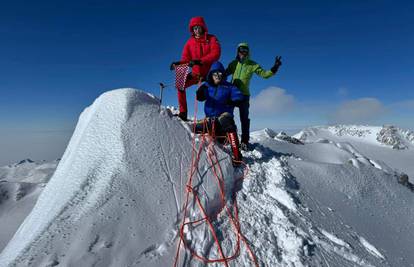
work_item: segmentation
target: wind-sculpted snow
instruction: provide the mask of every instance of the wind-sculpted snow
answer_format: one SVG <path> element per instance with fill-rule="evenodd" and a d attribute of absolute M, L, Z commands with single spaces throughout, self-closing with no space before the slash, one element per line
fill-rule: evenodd
<path fill-rule="evenodd" d="M 168 266 L 172 264 L 176 248 L 177 233 L 191 153 L 191 137 L 189 131 L 166 110 L 160 112 L 159 101 L 146 93 L 131 89 L 121 89 L 105 93 L 81 114 L 78 124 L 60 163 L 32 211 L 20 227 L 11 241 L 0 255 L 0 266 L 158 266 Z M 205 205 L 211 210 L 217 208 L 219 200 L 217 186 L 207 181 L 213 179 L 206 171 L 208 164 L 206 158 L 201 157 L 199 174 L 194 178 Z M 233 179 L 231 162 L 228 155 L 218 150 L 218 156 L 223 166 L 224 178 Z"/>
<path fill-rule="evenodd" d="M 281 155 L 266 149 L 256 149 L 248 154 L 248 161 L 250 168 L 250 174 L 244 182 L 242 190 L 238 197 L 240 201 L 240 206 L 242 221 L 242 227 L 245 231 L 246 236 L 252 243 L 256 253 L 263 266 L 305 266 L 304 261 L 308 248 L 308 237 L 301 227 L 296 226 L 289 218 L 291 214 L 297 214 L 297 205 L 296 200 L 287 190 L 296 190 L 295 182 L 289 174 L 286 166 L 278 159 Z"/>

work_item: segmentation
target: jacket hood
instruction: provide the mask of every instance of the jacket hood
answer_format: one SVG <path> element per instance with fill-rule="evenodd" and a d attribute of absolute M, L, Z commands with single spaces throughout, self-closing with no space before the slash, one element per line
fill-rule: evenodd
<path fill-rule="evenodd" d="M 225 74 L 225 69 L 222 63 L 218 61 L 217 61 L 212 64 L 209 72 L 207 76 L 207 80 L 209 83 L 212 82 L 212 76 L 211 78 L 212 73 L 218 71 L 223 73 L 224 74 Z M 226 80 L 224 75 L 222 82 Z"/>
<path fill-rule="evenodd" d="M 251 55 L 250 47 L 249 46 L 247 42 L 241 42 L 243 43 L 239 43 L 236 50 L 236 57 L 238 60 L 238 49 L 243 46 L 249 48 L 249 52 L 247 56 L 246 55 L 246 59 L 249 59 Z"/>
<path fill-rule="evenodd" d="M 237 47 L 237 49 L 240 47 L 244 46 L 245 47 L 249 48 L 249 47 L 248 43 L 244 42 L 240 43 L 239 43 Z"/>
<path fill-rule="evenodd" d="M 189 32 L 190 30 L 191 34 L 193 33 L 192 28 L 195 26 L 201 26 L 207 35 L 208 29 L 203 17 L 199 16 L 200 17 L 194 17 L 190 19 L 189 28 Z"/>

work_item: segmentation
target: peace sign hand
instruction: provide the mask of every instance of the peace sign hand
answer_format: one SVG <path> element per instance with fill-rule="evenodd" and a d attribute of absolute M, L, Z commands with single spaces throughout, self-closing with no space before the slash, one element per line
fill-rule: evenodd
<path fill-rule="evenodd" d="M 282 65 L 281 56 L 276 56 L 274 65 L 271 69 L 272 72 L 275 73 L 277 72 L 279 67 Z"/>
<path fill-rule="evenodd" d="M 275 66 L 277 66 L 277 68 L 281 66 L 282 65 L 281 56 L 276 56 L 275 61 L 274 67 Z"/>

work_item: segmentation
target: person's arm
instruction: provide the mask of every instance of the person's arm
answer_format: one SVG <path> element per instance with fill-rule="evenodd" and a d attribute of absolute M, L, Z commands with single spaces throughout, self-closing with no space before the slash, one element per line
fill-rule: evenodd
<path fill-rule="evenodd" d="M 282 65 L 281 58 L 282 57 L 278 56 L 275 58 L 275 62 L 271 69 L 272 70 L 264 70 L 260 65 L 256 63 L 255 68 L 255 73 L 261 77 L 266 79 L 274 75 L 278 70 L 281 65 Z"/>
<path fill-rule="evenodd" d="M 244 96 L 239 89 L 234 85 L 232 85 L 231 88 L 231 92 L 230 99 L 228 101 L 228 105 L 237 106 L 244 100 Z"/>
<path fill-rule="evenodd" d="M 226 77 L 230 76 L 228 75 L 233 75 L 236 67 L 237 65 L 237 61 L 235 60 L 233 60 L 228 66 L 225 72 Z"/>
<path fill-rule="evenodd" d="M 211 64 L 214 62 L 219 60 L 221 53 L 221 48 L 219 43 L 216 37 L 215 36 L 211 36 L 210 43 L 211 49 L 210 47 L 210 52 L 202 57 L 201 60 L 202 64 Z"/>
<path fill-rule="evenodd" d="M 185 45 L 182 52 L 181 63 L 187 63 L 192 59 L 191 57 L 189 41 L 191 40 L 188 40 Z"/>
<path fill-rule="evenodd" d="M 262 68 L 259 64 L 256 64 L 254 68 L 254 72 L 259 76 L 266 79 L 271 77 L 275 74 L 270 70 L 266 70 Z"/>
<path fill-rule="evenodd" d="M 207 94 L 208 86 L 205 84 L 201 85 L 197 90 L 196 95 L 196 99 L 201 102 L 206 100 L 207 98 Z"/>

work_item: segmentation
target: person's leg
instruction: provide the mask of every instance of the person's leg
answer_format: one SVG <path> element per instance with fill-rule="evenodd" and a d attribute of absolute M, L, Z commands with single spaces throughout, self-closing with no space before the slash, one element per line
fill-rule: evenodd
<path fill-rule="evenodd" d="M 179 108 L 179 115 L 178 115 L 182 120 L 187 121 L 187 113 L 188 113 L 186 97 L 186 89 L 191 86 L 198 83 L 198 78 L 197 80 L 198 75 L 194 75 L 191 73 L 189 73 L 186 80 L 184 87 L 184 90 L 181 90 L 177 89 L 178 102 Z"/>
<path fill-rule="evenodd" d="M 220 127 L 221 131 L 225 132 L 229 141 L 230 145 L 232 149 L 233 157 L 233 165 L 238 167 L 241 163 L 242 159 L 242 154 L 240 153 L 239 144 L 239 140 L 237 135 L 237 131 L 236 124 L 235 124 L 233 116 L 229 113 L 225 112 L 226 113 L 221 114 L 218 119 L 218 127 Z"/>
<path fill-rule="evenodd" d="M 241 140 L 242 144 L 246 144 L 246 146 L 249 142 L 250 136 L 250 128 L 249 109 L 249 105 L 250 107 L 249 101 L 250 97 L 249 96 L 245 96 L 243 101 L 239 106 L 240 119 L 242 131 Z"/>
<path fill-rule="evenodd" d="M 182 113 L 187 112 L 186 92 L 186 90 L 185 89 L 183 90 L 177 90 L 178 102 L 179 108 L 179 112 Z"/>
<path fill-rule="evenodd" d="M 195 133 L 198 134 L 204 134 L 208 133 L 212 126 L 212 119 L 208 117 L 207 117 L 203 119 L 201 119 L 196 121 L 195 129 Z M 190 122 L 191 131 L 192 129 L 193 131 L 194 124 Z"/>

